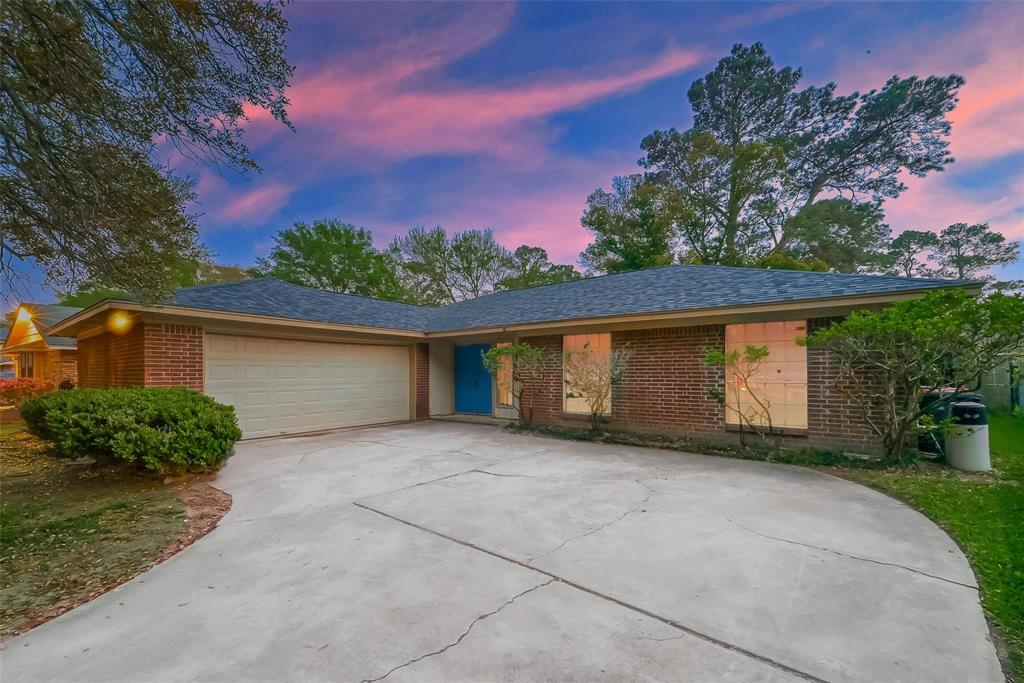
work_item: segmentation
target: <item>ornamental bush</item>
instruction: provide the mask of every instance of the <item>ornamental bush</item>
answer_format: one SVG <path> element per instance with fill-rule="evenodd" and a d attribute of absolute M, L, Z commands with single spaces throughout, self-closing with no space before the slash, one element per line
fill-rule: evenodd
<path fill-rule="evenodd" d="M 46 381 L 26 378 L 12 378 L 10 379 L 0 379 L 0 406 L 16 406 L 24 400 L 32 396 L 48 393 L 55 390 L 54 384 Z"/>
<path fill-rule="evenodd" d="M 50 441 L 59 457 L 74 458 L 92 455 L 100 461 L 121 460 L 154 471 L 187 469 L 196 472 L 216 470 L 224 463 L 236 441 L 241 437 L 233 407 L 217 403 L 209 397 L 186 388 L 114 388 L 110 389 L 77 389 L 31 398 L 22 404 L 20 411 L 29 431 L 40 438 Z"/>

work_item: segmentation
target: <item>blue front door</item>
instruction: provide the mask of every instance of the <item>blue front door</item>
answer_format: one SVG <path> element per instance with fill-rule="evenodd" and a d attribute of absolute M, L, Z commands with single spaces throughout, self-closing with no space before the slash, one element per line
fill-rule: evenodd
<path fill-rule="evenodd" d="M 455 345 L 454 350 L 455 403 L 455 412 L 492 414 L 492 393 L 491 376 L 482 363 L 481 354 L 490 348 L 490 344 L 475 344 L 473 345 Z"/>

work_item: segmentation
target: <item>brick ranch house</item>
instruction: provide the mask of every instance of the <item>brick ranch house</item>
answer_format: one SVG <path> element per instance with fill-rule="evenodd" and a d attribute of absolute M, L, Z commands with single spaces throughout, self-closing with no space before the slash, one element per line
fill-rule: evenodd
<path fill-rule="evenodd" d="M 66 382 L 77 385 L 77 346 L 74 337 L 53 335 L 49 329 L 59 322 L 83 309 L 45 304 L 22 303 L 9 315 L 8 328 L 0 349 L 0 354 L 11 359 L 13 373 L 17 378 L 32 379 L 57 385 Z"/>
<path fill-rule="evenodd" d="M 702 266 L 671 266 L 499 293 L 436 308 L 425 307 L 311 289 L 268 278 L 180 289 L 166 305 L 146 307 L 126 301 L 105 300 L 66 318 L 51 331 L 78 338 L 80 386 L 188 386 L 234 406 L 246 439 L 465 413 L 512 418 L 510 382 L 500 373 L 495 382 L 482 366 L 479 353 L 492 345 L 524 341 L 548 350 L 548 365 L 534 403 L 537 423 L 585 426 L 587 409 L 583 400 L 565 394 L 562 372 L 563 350 L 588 346 L 595 353 L 626 345 L 633 350 L 625 376 L 606 409 L 610 428 L 733 439 L 739 426 L 707 392 L 725 386 L 730 401 L 738 389 L 719 369 L 702 366 L 704 348 L 742 348 L 747 344 L 767 345 L 772 352 L 760 388 L 770 401 L 774 421 L 794 444 L 861 452 L 878 450 L 856 407 L 834 388 L 835 370 L 825 352 L 800 346 L 795 340 L 857 309 L 877 307 L 944 287 L 980 288 L 973 282 Z"/>

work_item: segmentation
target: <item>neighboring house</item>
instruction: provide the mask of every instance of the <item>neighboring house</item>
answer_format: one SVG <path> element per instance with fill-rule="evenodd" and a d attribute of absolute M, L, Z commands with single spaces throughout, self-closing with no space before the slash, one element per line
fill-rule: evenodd
<path fill-rule="evenodd" d="M 13 356 L 4 354 L 0 354 L 0 379 L 11 379 L 16 377 L 15 360 Z M 5 327 L 0 330 L 0 348 L 1 350 L 6 340 L 8 330 Z"/>
<path fill-rule="evenodd" d="M 188 386 L 235 406 L 244 436 L 257 437 L 465 413 L 512 417 L 510 386 L 493 380 L 481 364 L 480 353 L 493 345 L 521 340 L 548 350 L 549 364 L 535 401 L 535 419 L 540 423 L 586 425 L 583 401 L 566 395 L 562 374 L 563 351 L 585 345 L 598 354 L 628 344 L 633 351 L 625 377 L 613 395 L 606 420 L 611 428 L 732 439 L 739 427 L 707 393 L 726 384 L 723 370 L 702 366 L 705 348 L 741 348 L 746 344 L 768 345 L 772 354 L 760 387 L 772 404 L 773 421 L 794 443 L 864 452 L 877 450 L 877 443 L 853 405 L 833 387 L 835 371 L 824 351 L 799 345 L 796 339 L 856 309 L 875 307 L 947 286 L 981 290 L 976 282 L 701 266 L 670 266 L 498 293 L 436 309 L 310 289 L 269 279 L 179 289 L 168 304 L 150 308 L 124 301 L 102 301 L 64 320 L 52 331 L 78 337 L 81 386 Z M 729 382 L 725 392 L 732 401 L 742 389 Z"/>
<path fill-rule="evenodd" d="M 77 385 L 77 345 L 74 337 L 51 335 L 49 329 L 64 319 L 83 310 L 79 308 L 45 304 L 21 303 L 9 316 L 9 327 L 0 352 L 12 360 L 14 376 L 59 384 L 66 381 Z"/>

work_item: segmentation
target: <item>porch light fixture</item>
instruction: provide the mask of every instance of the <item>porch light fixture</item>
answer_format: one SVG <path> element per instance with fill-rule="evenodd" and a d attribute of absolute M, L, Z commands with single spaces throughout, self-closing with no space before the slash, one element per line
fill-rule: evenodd
<path fill-rule="evenodd" d="M 111 312 L 108 317 L 107 328 L 112 332 L 119 334 L 127 332 L 132 327 L 132 322 L 130 317 L 127 312 L 120 310 L 116 310 Z"/>

